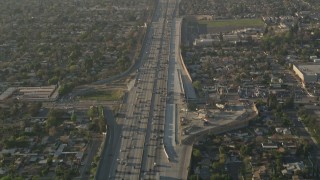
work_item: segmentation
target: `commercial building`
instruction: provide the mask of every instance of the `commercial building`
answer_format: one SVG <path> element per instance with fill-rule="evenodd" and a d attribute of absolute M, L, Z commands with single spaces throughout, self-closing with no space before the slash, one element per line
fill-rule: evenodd
<path fill-rule="evenodd" d="M 32 87 L 19 87 L 19 97 L 22 99 L 20 100 L 33 101 L 55 101 L 58 96 L 58 86 L 56 85 L 52 85 L 50 86 Z"/>
<path fill-rule="evenodd" d="M 320 78 L 320 64 L 293 64 L 293 70 L 298 77 L 299 77 L 301 81 L 305 86 L 308 82 L 309 83 L 319 82 Z"/>

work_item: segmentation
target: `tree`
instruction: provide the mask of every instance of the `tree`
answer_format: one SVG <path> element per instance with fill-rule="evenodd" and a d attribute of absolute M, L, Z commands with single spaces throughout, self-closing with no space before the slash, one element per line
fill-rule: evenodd
<path fill-rule="evenodd" d="M 297 34 L 297 33 L 299 29 L 299 27 L 298 22 L 295 22 L 293 26 L 290 28 L 290 32 L 295 33 L 293 34 Z"/>
<path fill-rule="evenodd" d="M 193 152 L 193 156 L 195 156 L 197 158 L 201 158 L 201 154 L 200 150 L 196 149 L 194 149 Z"/>
<path fill-rule="evenodd" d="M 96 116 L 96 107 L 94 106 L 90 106 L 87 112 L 87 114 L 91 120 Z"/>
<path fill-rule="evenodd" d="M 52 78 L 48 80 L 48 84 L 50 85 L 57 84 L 59 80 L 59 77 L 57 76 L 53 76 Z"/>
<path fill-rule="evenodd" d="M 17 102 L 13 102 L 15 103 L 11 106 L 10 105 L 10 110 L 9 110 L 11 115 L 14 115 L 18 113 L 19 111 L 19 104 Z"/>
<path fill-rule="evenodd" d="M 28 107 L 28 114 L 29 112 L 31 116 L 35 116 L 38 112 L 41 107 L 42 107 L 42 103 L 40 102 L 36 102 L 38 103 L 33 103 L 29 106 Z"/>
<path fill-rule="evenodd" d="M 215 172 L 220 172 L 221 168 L 222 170 L 224 166 L 225 165 L 219 162 L 214 162 L 212 165 L 213 170 L 215 170 Z"/>
<path fill-rule="evenodd" d="M 98 123 L 99 128 L 100 132 L 106 132 L 106 123 L 104 118 L 100 117 Z"/>
<path fill-rule="evenodd" d="M 93 66 L 93 62 L 92 58 L 89 58 L 89 57 L 85 59 L 85 67 L 86 71 L 89 71 Z"/>
<path fill-rule="evenodd" d="M 193 111 L 195 111 L 197 108 L 197 104 L 193 103 L 194 102 L 190 102 L 187 104 L 188 110 Z"/>
<path fill-rule="evenodd" d="M 245 156 L 249 154 L 251 150 L 251 146 L 250 148 L 249 145 L 242 145 L 240 148 L 240 154 L 243 156 Z"/>
<path fill-rule="evenodd" d="M 287 31 L 289 32 L 286 32 L 284 37 L 286 42 L 291 42 L 293 38 L 293 32 L 291 31 Z"/>
<path fill-rule="evenodd" d="M 52 157 L 50 157 L 52 156 L 48 157 L 47 161 L 47 165 L 50 166 L 52 165 L 53 161 Z"/>
<path fill-rule="evenodd" d="M 210 180 L 230 180 L 233 179 L 229 176 L 225 174 L 218 174 L 216 173 L 210 176 Z"/>
<path fill-rule="evenodd" d="M 71 117 L 71 121 L 75 122 L 77 119 L 77 117 L 75 113 L 74 112 L 73 110 Z"/>
<path fill-rule="evenodd" d="M 99 130 L 98 122 L 99 121 L 95 120 L 93 121 L 89 124 L 88 129 L 91 131 L 98 132 Z"/>
<path fill-rule="evenodd" d="M 196 162 L 200 161 L 202 157 L 201 151 L 198 149 L 194 148 L 192 153 L 193 157 Z"/>
<path fill-rule="evenodd" d="M 59 177 L 63 175 L 63 170 L 61 166 L 59 165 L 55 168 L 55 172 L 56 176 L 57 176 Z"/>
<path fill-rule="evenodd" d="M 290 97 L 286 99 L 284 103 L 284 107 L 290 109 L 294 108 L 294 95 L 291 95 Z"/>
<path fill-rule="evenodd" d="M 198 176 L 194 174 L 190 176 L 189 179 L 190 180 L 199 180 Z"/>
<path fill-rule="evenodd" d="M 70 83 L 66 83 L 68 84 L 64 84 L 60 85 L 59 90 L 59 95 L 63 95 L 67 94 L 72 91 L 73 87 L 74 89 L 74 84 Z"/>
<path fill-rule="evenodd" d="M 11 180 L 13 178 L 9 175 L 2 177 L 0 180 Z"/>
<path fill-rule="evenodd" d="M 34 176 L 33 175 L 32 180 L 40 180 L 40 176 L 38 175 Z"/>
<path fill-rule="evenodd" d="M 99 118 L 104 118 L 104 111 L 103 106 L 100 105 L 98 108 L 99 114 Z"/>
<path fill-rule="evenodd" d="M 198 81 L 194 81 L 192 85 L 193 85 L 193 86 L 197 91 L 201 91 L 202 90 L 202 86 L 200 81 L 196 80 Z"/>
<path fill-rule="evenodd" d="M 219 162 L 222 164 L 224 164 L 226 159 L 225 149 L 221 146 L 219 148 Z"/>
<path fill-rule="evenodd" d="M 288 118 L 289 117 L 283 117 L 282 119 L 282 123 L 284 126 L 288 126 L 292 123 L 291 122 Z"/>
<path fill-rule="evenodd" d="M 303 152 L 305 157 L 307 157 L 309 154 L 312 148 L 312 146 L 308 143 L 304 143 L 303 146 Z"/>
<path fill-rule="evenodd" d="M 268 107 L 271 109 L 275 109 L 276 108 L 278 103 L 277 98 L 275 94 L 270 94 L 267 100 Z"/>
<path fill-rule="evenodd" d="M 61 124 L 62 122 L 62 117 L 64 113 L 62 110 L 55 109 L 51 109 L 48 114 L 47 117 L 47 121 L 46 125 L 48 128 L 53 127 L 55 127 Z"/>
<path fill-rule="evenodd" d="M 45 168 L 41 170 L 41 175 L 43 176 L 47 175 L 49 171 L 49 167 L 45 167 Z M 39 178 L 38 177 L 38 179 L 39 179 Z"/>
<path fill-rule="evenodd" d="M 79 65 L 71 65 L 69 66 L 69 70 L 72 74 L 73 73 L 77 72 L 79 67 L 77 66 Z"/>

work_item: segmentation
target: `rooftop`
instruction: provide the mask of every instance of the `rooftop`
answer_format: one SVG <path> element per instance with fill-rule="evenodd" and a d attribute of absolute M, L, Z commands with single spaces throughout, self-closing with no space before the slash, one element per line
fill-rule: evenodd
<path fill-rule="evenodd" d="M 320 64 L 299 64 L 301 65 L 297 65 L 297 67 L 303 74 L 307 75 L 311 75 L 320 74 Z"/>
<path fill-rule="evenodd" d="M 58 90 L 57 92 L 58 86 L 56 85 L 52 85 L 50 86 L 32 87 L 19 87 L 19 91 L 22 95 L 21 98 L 23 98 L 25 100 L 39 100 L 43 101 L 48 100 L 52 100 L 56 99 L 58 95 Z"/>

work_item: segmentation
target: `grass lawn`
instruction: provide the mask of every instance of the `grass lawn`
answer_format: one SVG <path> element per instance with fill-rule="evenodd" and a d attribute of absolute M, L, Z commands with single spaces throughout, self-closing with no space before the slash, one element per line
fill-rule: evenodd
<path fill-rule="evenodd" d="M 237 27 L 253 27 L 264 26 L 264 22 L 261 19 L 257 18 L 255 19 L 240 19 L 222 20 L 211 21 L 205 20 L 201 20 L 197 22 L 200 24 L 206 24 L 208 28 L 209 27 L 224 27 L 228 26 Z"/>
<path fill-rule="evenodd" d="M 86 94 L 81 97 L 82 100 L 95 100 L 100 101 L 98 100 L 105 101 L 116 101 L 121 99 L 124 94 L 125 93 L 121 90 L 108 90 L 106 91 L 98 91 L 90 92 Z"/>

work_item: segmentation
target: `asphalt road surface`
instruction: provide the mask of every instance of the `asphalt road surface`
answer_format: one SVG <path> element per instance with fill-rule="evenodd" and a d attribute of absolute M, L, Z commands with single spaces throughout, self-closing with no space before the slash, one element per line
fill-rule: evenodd
<path fill-rule="evenodd" d="M 168 78 L 172 78 L 177 77 L 177 71 L 173 71 L 175 75 L 168 76 L 169 70 L 169 60 L 171 55 L 176 62 L 177 47 L 169 47 L 173 45 L 180 46 L 172 41 L 176 41 L 175 30 L 172 26 L 175 22 L 177 4 L 177 0 L 159 0 L 154 16 L 147 32 L 140 66 L 137 70 L 134 86 L 129 90 L 127 98 L 125 102 L 122 106 L 115 127 L 117 128 L 108 127 L 110 136 L 108 140 L 101 164 L 97 174 L 96 179 L 100 180 L 109 179 L 183 179 L 182 176 L 186 177 L 187 171 L 185 167 L 189 162 L 190 147 L 177 147 L 173 149 L 181 156 L 171 163 L 165 154 L 164 139 L 164 134 L 166 106 L 169 101 L 172 107 L 181 100 L 174 95 L 180 96 L 179 92 L 168 92 Z M 170 136 L 176 132 L 172 131 Z M 185 153 L 188 154 L 186 159 Z"/>
<path fill-rule="evenodd" d="M 113 161 L 116 156 L 114 153 L 113 149 L 117 148 L 117 143 L 120 139 L 121 128 L 116 122 L 112 112 L 110 109 L 105 109 L 105 114 L 107 122 L 107 134 L 105 147 L 104 151 L 101 156 L 100 164 L 100 168 L 98 168 L 96 175 L 97 179 L 109 179 L 107 178 L 110 173 L 111 165 L 110 161 Z"/>

